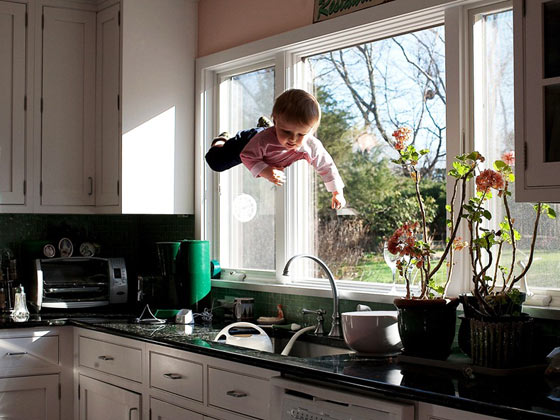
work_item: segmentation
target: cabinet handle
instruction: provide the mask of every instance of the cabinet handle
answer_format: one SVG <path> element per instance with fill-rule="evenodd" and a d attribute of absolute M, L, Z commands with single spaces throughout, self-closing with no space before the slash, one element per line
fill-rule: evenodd
<path fill-rule="evenodd" d="M 114 357 L 110 356 L 100 355 L 102 356 L 98 356 L 98 359 L 106 361 L 109 361 L 114 360 Z"/>
<path fill-rule="evenodd" d="M 90 190 L 88 194 L 89 195 L 91 196 L 93 193 L 93 179 L 92 177 L 88 177 L 88 178 L 90 185 Z"/>
<path fill-rule="evenodd" d="M 8 352 L 7 351 L 6 356 L 20 356 L 28 354 L 27 352 Z"/>
<path fill-rule="evenodd" d="M 226 392 L 226 395 L 237 398 L 241 398 L 249 396 L 248 395 L 248 394 L 242 391 L 231 390 Z"/>
<path fill-rule="evenodd" d="M 166 373 L 162 375 L 164 376 L 164 377 L 175 380 L 177 379 L 181 379 L 182 377 L 182 375 L 175 373 Z"/>
<path fill-rule="evenodd" d="M 138 411 L 138 408 L 137 407 L 133 407 L 129 409 L 129 420 L 133 419 L 132 418 L 132 412 L 134 411 Z"/>

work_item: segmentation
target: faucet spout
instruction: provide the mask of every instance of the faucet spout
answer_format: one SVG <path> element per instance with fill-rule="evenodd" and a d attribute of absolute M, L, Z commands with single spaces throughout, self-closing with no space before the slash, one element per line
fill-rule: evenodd
<path fill-rule="evenodd" d="M 285 276 L 289 275 L 289 267 L 293 261 L 299 258 L 307 258 L 312 260 L 320 266 L 326 274 L 330 284 L 333 302 L 332 326 L 328 336 L 333 337 L 342 337 L 341 317 L 340 315 L 339 300 L 337 288 L 333 274 L 326 264 L 319 258 L 315 256 L 307 254 L 298 254 L 291 257 L 287 262 L 282 273 Z"/>

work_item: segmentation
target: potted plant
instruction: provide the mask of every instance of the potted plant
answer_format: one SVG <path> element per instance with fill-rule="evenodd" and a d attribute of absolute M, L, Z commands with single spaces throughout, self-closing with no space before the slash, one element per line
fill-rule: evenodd
<path fill-rule="evenodd" d="M 459 224 L 463 216 L 467 182 L 473 178 L 478 164 L 482 159 L 481 155 L 475 152 L 457 157 L 452 170 L 448 173 L 454 179 L 453 192 L 450 202 L 446 207 L 450 217 L 447 221 L 448 235 L 443 252 L 437 257 L 427 223 L 424 200 L 420 191 L 421 176 L 417 167 L 419 159 L 428 153 L 427 149 L 417 150 L 413 144 L 407 144 L 410 140 L 411 130 L 405 127 L 396 130 L 393 134 L 394 139 L 393 146 L 400 156 L 392 162 L 401 166 L 404 171 L 410 175 L 415 184 L 416 199 L 418 206 L 418 220 L 408 222 L 397 228 L 386 244 L 389 252 L 398 256 L 397 265 L 400 276 L 405 277 L 406 293 L 404 297 L 395 299 L 394 303 L 398 310 L 398 325 L 405 354 L 415 356 L 439 359 L 446 359 L 449 355 L 455 334 L 457 298 L 447 298 L 447 289 L 452 275 L 454 251 L 460 241 L 456 240 Z M 438 272 L 447 269 L 445 285 L 436 285 L 435 277 Z M 420 278 L 418 295 L 414 296 L 411 287 L 413 273 Z"/>
<path fill-rule="evenodd" d="M 551 218 L 557 217 L 554 211 L 548 204 L 538 203 L 533 206 L 536 213 L 527 261 L 516 273 L 516 267 L 518 263 L 517 244 L 521 238 L 520 233 L 514 228 L 515 221 L 511 214 L 508 198 L 512 196 L 509 188 L 515 179 L 512 168 L 514 161 L 513 152 L 509 152 L 493 163 L 493 168 L 480 171 L 476 176 L 476 194 L 466 203 L 462 205 L 470 236 L 464 247 L 468 249 L 472 276 L 472 296 L 461 296 L 464 307 L 466 323 L 469 333 L 467 343 L 461 346 L 472 358 L 475 364 L 490 367 L 516 367 L 530 362 L 533 325 L 532 319 L 521 312 L 521 305 L 525 297 L 515 286 L 525 276 L 532 264 L 540 216 L 544 214 Z M 492 216 L 487 204 L 494 199 L 499 200 L 505 214 L 504 219 L 495 228 L 485 227 L 485 222 L 491 220 Z M 511 247 L 511 257 L 503 264 L 505 247 Z"/>

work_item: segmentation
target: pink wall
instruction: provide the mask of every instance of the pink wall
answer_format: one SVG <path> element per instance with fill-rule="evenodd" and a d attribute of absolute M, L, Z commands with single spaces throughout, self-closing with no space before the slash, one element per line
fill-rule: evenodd
<path fill-rule="evenodd" d="M 198 4 L 198 57 L 203 56 L 300 27 L 312 24 L 314 0 L 200 0 Z"/>

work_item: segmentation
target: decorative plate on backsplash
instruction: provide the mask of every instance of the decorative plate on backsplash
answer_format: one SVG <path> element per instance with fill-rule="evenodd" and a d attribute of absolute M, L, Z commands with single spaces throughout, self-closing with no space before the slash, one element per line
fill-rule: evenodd
<path fill-rule="evenodd" d="M 73 252 L 73 245 L 70 239 L 66 238 L 62 238 L 59 242 L 58 247 L 60 252 L 60 256 L 63 257 L 68 257 L 72 256 Z"/>

